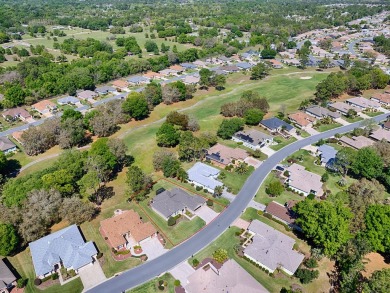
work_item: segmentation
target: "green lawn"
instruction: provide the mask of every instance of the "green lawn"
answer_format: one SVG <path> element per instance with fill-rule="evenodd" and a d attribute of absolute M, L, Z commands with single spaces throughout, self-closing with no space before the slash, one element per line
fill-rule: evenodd
<path fill-rule="evenodd" d="M 330 124 L 322 124 L 319 126 L 314 127 L 317 131 L 322 132 L 323 132 L 339 127 L 343 125 L 339 123 L 332 123 Z"/>
<path fill-rule="evenodd" d="M 371 112 L 367 112 L 363 113 L 370 117 L 374 117 L 382 114 L 385 112 L 375 111 L 377 112 L 373 112 L 369 111 Z"/>
<path fill-rule="evenodd" d="M 175 292 L 174 287 L 174 282 L 175 280 L 171 274 L 167 273 L 162 276 L 158 278 L 152 280 L 134 289 L 125 292 L 132 293 L 152 293 L 159 292 L 158 285 L 158 281 L 163 280 L 167 282 L 168 286 L 168 287 L 164 292 L 174 293 Z"/>
<path fill-rule="evenodd" d="M 363 120 L 363 118 L 359 116 L 353 117 L 355 118 L 350 118 L 346 116 L 342 116 L 343 119 L 350 123 L 358 122 L 359 121 Z"/>
<path fill-rule="evenodd" d="M 296 138 L 291 136 L 291 137 L 287 139 L 280 136 L 277 137 L 273 139 L 275 140 L 273 141 L 277 142 L 277 145 L 271 145 L 270 148 L 276 151 L 277 151 L 286 146 L 296 141 L 297 140 Z"/>

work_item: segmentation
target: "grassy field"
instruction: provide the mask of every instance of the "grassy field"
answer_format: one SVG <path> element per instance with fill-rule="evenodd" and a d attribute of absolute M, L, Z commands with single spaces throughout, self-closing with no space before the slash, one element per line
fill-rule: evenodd
<path fill-rule="evenodd" d="M 130 293 L 152 293 L 159 292 L 158 286 L 158 282 L 161 280 L 166 281 L 168 286 L 164 291 L 165 292 L 173 293 L 175 292 L 174 287 L 174 282 L 175 280 L 171 274 L 167 273 L 162 276 L 146 283 L 134 289 L 125 292 Z"/>

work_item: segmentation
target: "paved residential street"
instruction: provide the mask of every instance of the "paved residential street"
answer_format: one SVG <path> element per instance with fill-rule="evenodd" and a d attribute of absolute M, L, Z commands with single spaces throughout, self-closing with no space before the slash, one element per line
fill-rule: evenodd
<path fill-rule="evenodd" d="M 343 133 L 351 131 L 355 128 L 361 126 L 361 121 L 351 124 L 327 131 L 314 136 L 303 139 L 286 146 L 264 161 L 260 168 L 256 169 L 248 179 L 235 199 L 215 220 L 205 227 L 199 232 L 186 241 L 157 258 L 144 264 L 124 272 L 119 276 L 109 280 L 89 290 L 88 292 L 98 293 L 115 292 L 119 293 L 144 283 L 156 277 L 165 272 L 170 270 L 178 264 L 184 261 L 207 246 L 226 230 L 242 213 L 257 192 L 262 183 L 272 169 L 281 161 L 288 156 L 305 146 L 315 143 L 321 139 L 325 139 L 333 136 L 338 133 Z M 373 118 L 377 122 L 384 120 L 388 114 L 383 114 Z"/>

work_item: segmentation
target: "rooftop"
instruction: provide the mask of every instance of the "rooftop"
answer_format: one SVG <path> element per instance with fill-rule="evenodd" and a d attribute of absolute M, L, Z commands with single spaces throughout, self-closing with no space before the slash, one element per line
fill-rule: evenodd
<path fill-rule="evenodd" d="M 355 97 L 347 100 L 347 102 L 364 108 L 376 108 L 380 107 L 380 105 L 379 103 L 372 100 L 369 100 L 363 97 Z"/>
<path fill-rule="evenodd" d="M 370 136 L 372 138 L 379 141 L 381 140 L 385 140 L 389 142 L 390 140 L 390 131 L 387 130 L 382 128 L 379 128 L 371 133 Z"/>
<path fill-rule="evenodd" d="M 13 283 L 16 279 L 16 278 L 10 269 L 4 261 L 3 259 L 0 259 L 0 291 L 8 286 L 8 285 Z"/>
<path fill-rule="evenodd" d="M 317 196 L 321 196 L 323 192 L 322 187 L 321 176 L 317 174 L 308 171 L 302 166 L 295 163 L 290 166 L 286 169 L 289 173 L 289 185 L 294 188 L 298 189 L 304 192 L 309 193 L 315 192 Z"/>
<path fill-rule="evenodd" d="M 323 107 L 317 106 L 313 106 L 308 108 L 307 107 L 306 112 L 307 112 L 318 117 L 322 117 L 329 116 L 333 118 L 340 118 L 341 116 L 339 113 L 335 112 L 333 112 Z"/>
<path fill-rule="evenodd" d="M 218 169 L 214 168 L 203 163 L 197 162 L 194 166 L 187 171 L 189 178 L 190 181 L 193 181 L 198 183 L 208 188 L 213 189 L 218 186 L 222 186 L 223 184 L 219 181 L 214 178 L 217 177 L 220 172 Z"/>
<path fill-rule="evenodd" d="M 138 242 L 139 242 L 147 238 L 157 232 L 154 226 L 149 222 L 144 223 L 140 217 L 138 213 L 133 210 L 128 210 L 120 213 L 110 218 L 104 220 L 100 222 L 101 228 L 104 232 L 110 243 L 112 247 L 117 247 L 124 244 L 126 241 L 124 237 L 125 234 L 130 233 L 133 238 Z"/>
<path fill-rule="evenodd" d="M 356 149 L 359 149 L 370 146 L 374 144 L 374 141 L 366 137 L 362 136 L 353 136 L 352 138 L 346 137 L 348 136 L 344 136 L 340 138 L 340 141 Z"/>
<path fill-rule="evenodd" d="M 276 117 L 271 117 L 273 118 L 266 119 L 261 121 L 260 124 L 264 125 L 264 126 L 273 131 L 278 130 L 279 128 L 286 127 L 284 128 L 288 131 L 291 131 L 294 127 L 280 119 Z"/>
<path fill-rule="evenodd" d="M 0 151 L 6 151 L 12 149 L 16 147 L 16 145 L 6 137 L 0 137 Z"/>
<path fill-rule="evenodd" d="M 318 150 L 321 154 L 321 162 L 326 164 L 327 163 L 330 161 L 335 159 L 337 152 L 337 151 L 334 147 L 324 144 L 320 146 L 319 145 Z"/>
<path fill-rule="evenodd" d="M 358 113 L 362 111 L 360 109 L 356 107 L 343 102 L 336 102 L 329 105 L 330 107 L 335 109 L 341 112 L 346 114 L 350 109 L 354 110 Z"/>
<path fill-rule="evenodd" d="M 26 118 L 31 117 L 31 116 L 28 111 L 20 107 L 15 107 L 17 108 L 14 108 L 7 110 L 2 113 L 3 116 L 8 116 L 15 117 L 19 116 L 23 118 Z"/>
<path fill-rule="evenodd" d="M 285 206 L 280 204 L 280 203 L 273 201 L 267 205 L 267 206 L 265 211 L 269 214 L 270 214 L 286 222 L 287 223 L 292 224 L 295 222 L 295 218 L 294 214 L 290 209 Z"/>
<path fill-rule="evenodd" d="M 232 161 L 233 160 L 243 160 L 249 156 L 247 152 L 245 150 L 238 148 L 233 148 L 217 143 L 217 144 L 210 148 L 206 157 L 210 159 L 218 162 L 224 165 L 229 165 Z"/>
<path fill-rule="evenodd" d="M 234 136 L 235 138 L 245 142 L 254 146 L 256 146 L 267 140 L 272 139 L 272 137 L 260 131 L 254 129 L 250 129 L 248 130 L 240 131 L 235 134 Z"/>
<path fill-rule="evenodd" d="M 174 188 L 174 189 L 165 191 L 155 196 L 151 204 L 152 207 L 167 218 L 173 214 L 186 208 L 194 210 L 200 205 L 204 204 L 206 201 L 204 198 L 197 195 L 190 195 L 185 191 L 179 188 Z"/>
<path fill-rule="evenodd" d="M 291 114 L 288 116 L 290 120 L 298 124 L 299 125 L 304 127 L 309 125 L 311 123 L 315 122 L 315 119 L 311 116 L 303 112 L 297 112 L 292 114 Z"/>

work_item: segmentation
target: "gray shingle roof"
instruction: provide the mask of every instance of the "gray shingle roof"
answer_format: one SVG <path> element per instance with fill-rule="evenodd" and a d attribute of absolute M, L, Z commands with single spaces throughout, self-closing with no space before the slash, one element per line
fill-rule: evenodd
<path fill-rule="evenodd" d="M 116 89 L 110 86 L 101 86 L 103 87 L 99 87 L 95 89 L 95 92 L 99 93 L 103 93 L 103 94 L 111 92 L 114 92 L 115 90 Z"/>
<path fill-rule="evenodd" d="M 53 270 L 55 264 L 59 263 L 61 261 L 66 268 L 78 269 L 92 262 L 92 256 L 96 255 L 97 251 L 92 241 L 85 243 L 85 242 L 76 224 L 68 227 L 37 240 L 29 244 L 33 261 L 34 268 L 37 276 L 45 275 Z"/>
<path fill-rule="evenodd" d="M 80 100 L 77 98 L 73 96 L 66 96 L 68 97 L 61 98 L 57 100 L 57 103 L 62 104 L 75 104 L 79 102 Z"/>
<path fill-rule="evenodd" d="M 246 62 L 239 62 L 241 63 L 237 63 L 236 66 L 243 69 L 249 69 L 253 67 L 250 63 Z"/>
<path fill-rule="evenodd" d="M 234 134 L 234 137 L 237 139 L 252 145 L 257 146 L 263 142 L 267 140 L 273 139 L 272 138 L 272 137 L 262 132 L 258 131 L 254 129 L 250 129 L 248 130 L 240 131 Z"/>
<path fill-rule="evenodd" d="M 0 137 L 0 151 L 4 151 L 4 152 L 12 149 L 16 147 L 16 145 L 6 137 Z"/>
<path fill-rule="evenodd" d="M 223 184 L 214 178 L 217 177 L 220 172 L 218 169 L 212 167 L 202 163 L 198 162 L 192 167 L 192 168 L 187 171 L 189 178 L 190 181 L 193 181 L 198 183 L 208 188 L 213 189 L 218 186 L 222 186 Z"/>
<path fill-rule="evenodd" d="M 281 266 L 293 273 L 294 273 L 304 259 L 304 255 L 292 249 L 295 242 L 296 241 L 292 238 L 257 220 L 254 220 L 247 229 L 256 234 L 253 238 L 253 243 L 249 244 L 247 248 L 245 248 L 244 253 L 272 270 L 274 270 L 280 266 Z"/>
<path fill-rule="evenodd" d="M 321 161 L 326 164 L 327 163 L 330 161 L 335 159 L 336 158 L 337 150 L 331 146 L 324 144 L 319 147 L 318 150 L 321 154 Z"/>
<path fill-rule="evenodd" d="M 3 259 L 0 259 L 0 291 L 5 288 L 10 284 L 16 280 L 16 278 L 10 269 L 6 264 Z"/>
<path fill-rule="evenodd" d="M 285 126 L 286 130 L 289 131 L 293 129 L 293 126 L 276 117 L 273 117 L 271 118 L 260 121 L 262 122 L 259 123 L 265 126 L 269 129 L 274 130 L 278 130 L 276 129 L 283 127 L 281 126 Z"/>
<path fill-rule="evenodd" d="M 174 189 L 165 191 L 157 195 L 153 200 L 151 204 L 152 207 L 167 218 L 173 214 L 184 209 L 184 208 L 188 208 L 194 210 L 200 205 L 204 204 L 206 201 L 205 199 L 199 196 L 195 195 L 191 195 L 179 188 L 174 188 Z"/>
<path fill-rule="evenodd" d="M 149 79 L 145 77 L 141 76 L 134 76 L 126 80 L 130 83 L 136 83 L 145 82 L 149 81 Z"/>

